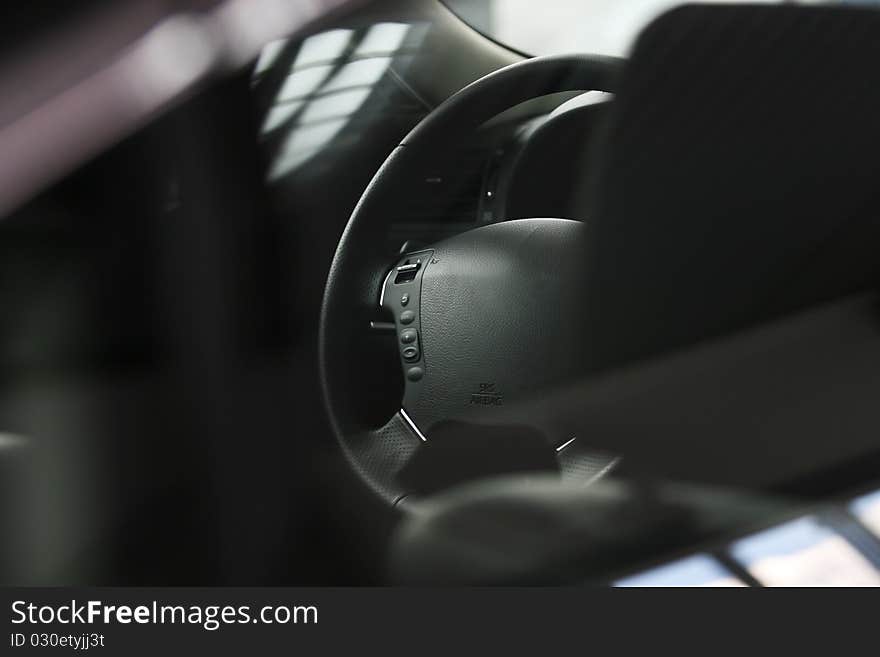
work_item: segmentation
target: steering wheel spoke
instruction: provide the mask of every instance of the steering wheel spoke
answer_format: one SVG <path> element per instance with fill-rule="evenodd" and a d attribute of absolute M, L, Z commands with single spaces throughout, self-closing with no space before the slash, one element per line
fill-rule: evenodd
<path fill-rule="evenodd" d="M 410 493 L 401 481 L 400 475 L 412 459 L 422 444 L 424 439 L 415 427 L 399 412 L 392 416 L 386 424 L 378 428 L 351 433 L 343 444 L 345 452 L 355 469 L 362 478 L 371 483 L 378 494 L 392 505 L 396 504 Z"/>
<path fill-rule="evenodd" d="M 602 452 L 591 448 L 585 441 L 572 437 L 564 442 L 555 449 L 560 475 L 563 481 L 587 485 L 612 471 L 620 461 L 620 457 Z"/>

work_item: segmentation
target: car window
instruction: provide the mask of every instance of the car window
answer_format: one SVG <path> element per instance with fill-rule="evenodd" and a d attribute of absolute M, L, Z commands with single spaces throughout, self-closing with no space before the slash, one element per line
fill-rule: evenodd
<path fill-rule="evenodd" d="M 639 31 L 655 17 L 671 8 L 684 3 L 680 0 L 555 0 L 542 0 L 539 4 L 533 0 L 444 0 L 448 7 L 478 30 L 504 44 L 531 55 L 546 55 L 579 52 L 621 56 L 626 54 Z M 701 0 L 707 2 L 731 4 L 731 0 Z M 749 0 L 753 5 L 757 2 L 776 3 L 780 0 Z M 877 0 L 859 0 L 859 4 L 869 4 Z"/>

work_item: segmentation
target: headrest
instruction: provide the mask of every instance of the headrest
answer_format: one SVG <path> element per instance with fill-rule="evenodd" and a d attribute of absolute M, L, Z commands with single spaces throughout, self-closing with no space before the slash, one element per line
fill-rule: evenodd
<path fill-rule="evenodd" d="M 595 322 L 597 366 L 608 367 L 686 345 L 875 284 L 880 257 L 880 14 L 870 8 L 688 5 L 661 16 L 642 33 L 630 58 L 594 167 L 589 203 L 595 231 L 587 302 Z"/>

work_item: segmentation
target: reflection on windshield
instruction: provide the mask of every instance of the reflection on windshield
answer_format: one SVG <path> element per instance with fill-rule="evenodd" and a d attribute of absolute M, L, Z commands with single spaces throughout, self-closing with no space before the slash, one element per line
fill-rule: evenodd
<path fill-rule="evenodd" d="M 808 516 L 779 526 L 740 540 L 732 546 L 731 553 L 757 580 L 766 586 L 880 586 L 880 575 L 870 562 L 847 540 L 812 516 Z"/>
<path fill-rule="evenodd" d="M 880 537 L 880 490 L 876 492 L 860 497 L 853 501 L 850 507 L 851 512 L 858 518 L 860 522 L 878 537 Z"/>
<path fill-rule="evenodd" d="M 720 563 L 709 555 L 700 554 L 673 562 L 620 580 L 615 583 L 615 587 L 746 587 L 744 583 L 735 577 Z"/>
<path fill-rule="evenodd" d="M 264 48 L 254 71 L 254 85 L 273 84 L 277 87 L 271 106 L 262 120 L 260 132 L 263 139 L 280 135 L 268 172 L 268 180 L 274 181 L 290 173 L 309 160 L 338 136 L 367 101 L 380 81 L 388 72 L 397 56 L 404 52 L 411 52 L 417 44 L 413 38 L 414 26 L 402 23 L 378 23 L 365 30 L 335 29 L 308 37 L 297 46 L 285 40 L 274 42 Z M 287 71 L 271 80 L 273 71 L 282 70 L 288 65 Z"/>

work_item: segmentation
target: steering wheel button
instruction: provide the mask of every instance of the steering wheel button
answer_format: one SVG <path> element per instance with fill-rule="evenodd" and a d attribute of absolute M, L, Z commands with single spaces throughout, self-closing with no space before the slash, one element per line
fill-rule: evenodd
<path fill-rule="evenodd" d="M 407 325 L 412 323 L 415 319 L 415 314 L 412 310 L 403 311 L 400 315 L 400 320 L 401 324 Z"/>
<path fill-rule="evenodd" d="M 412 367 L 407 370 L 406 376 L 409 381 L 415 382 L 421 380 L 424 374 L 424 370 L 420 367 L 416 366 L 417 367 Z"/>
<path fill-rule="evenodd" d="M 400 339 L 401 343 L 406 344 L 412 344 L 416 342 L 418 335 L 416 329 L 407 329 L 402 331 L 400 335 Z"/>

